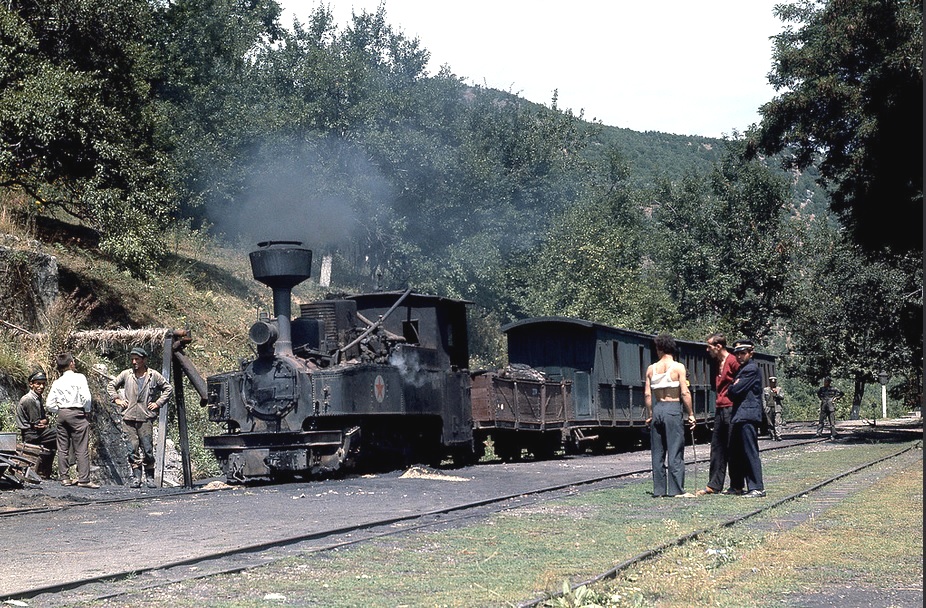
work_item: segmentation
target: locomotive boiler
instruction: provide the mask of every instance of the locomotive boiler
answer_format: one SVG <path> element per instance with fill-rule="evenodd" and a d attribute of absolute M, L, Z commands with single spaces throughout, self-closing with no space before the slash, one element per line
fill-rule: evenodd
<path fill-rule="evenodd" d="M 207 378 L 209 420 L 225 425 L 225 433 L 204 437 L 205 447 L 212 450 L 229 481 L 242 481 L 256 477 L 283 478 L 295 475 L 308 477 L 356 468 L 393 468 L 416 462 L 436 464 L 449 456 L 459 463 L 474 459 L 466 317 L 467 302 L 411 292 L 384 292 L 332 298 L 299 306 L 299 316 L 292 318 L 292 288 L 310 277 L 312 252 L 295 241 L 266 241 L 249 254 L 253 277 L 273 290 L 273 316 L 261 314 L 248 332 L 255 354 L 236 370 Z"/>

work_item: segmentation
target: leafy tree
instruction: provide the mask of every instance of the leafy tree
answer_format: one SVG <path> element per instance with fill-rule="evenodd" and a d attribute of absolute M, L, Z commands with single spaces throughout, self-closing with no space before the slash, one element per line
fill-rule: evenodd
<path fill-rule="evenodd" d="M 526 316 L 564 316 L 581 318 L 620 327 L 652 331 L 663 330 L 674 322 L 675 309 L 656 270 L 643 254 L 646 237 L 637 193 L 633 191 L 618 191 L 602 200 L 581 203 L 554 220 L 544 244 L 532 252 L 514 258 L 509 285 L 516 293 L 521 292 L 520 305 Z"/>
<path fill-rule="evenodd" d="M 790 373 L 816 386 L 823 377 L 830 375 L 853 379 L 854 387 L 851 417 L 858 418 L 866 384 L 875 382 L 880 370 L 905 379 L 902 397 L 908 406 L 915 406 L 922 379 L 920 367 L 910 363 L 921 359 L 922 351 L 910 346 L 903 336 L 904 323 L 898 321 L 916 313 L 922 281 L 922 269 L 918 257 L 910 255 L 889 262 L 872 262 L 859 248 L 824 219 L 799 214 L 791 220 L 799 247 L 799 258 L 793 260 L 788 276 L 784 298 L 789 314 L 785 363 Z"/>
<path fill-rule="evenodd" d="M 158 146 L 169 153 L 182 178 L 182 186 L 176 194 L 181 213 L 202 220 L 211 214 L 220 215 L 233 205 L 248 176 L 247 165 L 250 155 L 272 136 L 276 126 L 284 123 L 298 110 L 276 89 L 266 86 L 268 81 L 282 76 L 259 59 L 284 35 L 277 21 L 282 10 L 274 0 L 175 0 L 158 4 L 152 18 L 151 46 L 159 70 L 150 90 L 159 121 L 156 134 Z"/>
<path fill-rule="evenodd" d="M 680 184 L 665 183 L 655 192 L 650 208 L 653 235 L 651 255 L 658 275 L 672 277 L 666 284 L 681 316 L 680 326 L 696 330 L 702 335 L 717 330 L 765 341 L 780 314 L 780 294 L 784 284 L 788 252 L 792 245 L 782 229 L 782 221 L 791 205 L 787 184 L 762 161 L 742 159 L 743 140 L 728 141 L 728 150 L 709 176 L 691 175 Z"/>
<path fill-rule="evenodd" d="M 43 208 L 54 207 L 86 222 L 102 234 L 101 247 L 125 267 L 141 271 L 148 256 L 158 257 L 166 250 L 159 236 L 173 208 L 176 173 L 156 141 L 157 113 L 150 100 L 151 85 L 158 71 L 150 47 L 152 8 L 146 0 L 9 1 L 0 7 L 0 187 L 23 190 Z"/>
<path fill-rule="evenodd" d="M 836 276 L 841 279 L 822 290 L 831 304 L 825 311 L 814 310 L 813 300 L 806 295 L 795 303 L 794 331 L 805 336 L 804 346 L 818 344 L 830 364 L 850 375 L 856 382 L 855 414 L 865 381 L 872 381 L 872 371 L 895 353 L 911 356 L 905 367 L 895 362 L 895 369 L 922 369 L 922 296 L 920 258 L 922 254 L 922 0 L 804 0 L 776 8 L 781 19 L 791 24 L 776 40 L 771 82 L 781 94 L 761 108 L 762 124 L 751 134 L 750 153 L 784 151 L 790 167 L 802 168 L 815 164 L 830 195 L 831 207 L 849 230 L 844 239 L 823 239 L 833 250 L 807 254 L 795 267 L 812 266 L 822 259 L 835 267 L 825 269 L 824 281 Z M 920 394 L 918 372 L 907 370 L 906 392 Z M 859 340 L 876 348 L 860 347 Z"/>
<path fill-rule="evenodd" d="M 878 252 L 885 248 L 897 253 L 922 252 L 922 171 L 923 165 L 922 0 L 804 0 L 776 7 L 777 16 L 790 25 L 775 39 L 774 62 L 769 80 L 781 94 L 761 107 L 762 122 L 752 137 L 753 152 L 789 152 L 788 165 L 802 169 L 814 164 L 819 168 L 821 182 L 830 192 L 832 209 L 839 214 L 865 252 Z"/>

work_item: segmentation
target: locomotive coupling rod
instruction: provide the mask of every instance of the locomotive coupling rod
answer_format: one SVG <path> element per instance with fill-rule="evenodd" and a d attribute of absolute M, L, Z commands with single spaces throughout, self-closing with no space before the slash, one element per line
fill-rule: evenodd
<path fill-rule="evenodd" d="M 381 316 L 379 320 L 378 320 L 365 330 L 363 333 L 350 343 L 339 350 L 338 353 L 344 353 L 354 346 L 359 343 L 383 323 L 398 307 L 411 292 L 413 288 L 408 288 L 397 300 L 389 310 Z"/>

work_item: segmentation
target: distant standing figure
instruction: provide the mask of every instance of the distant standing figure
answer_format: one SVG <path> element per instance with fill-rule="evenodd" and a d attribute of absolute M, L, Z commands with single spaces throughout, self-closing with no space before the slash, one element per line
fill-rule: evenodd
<path fill-rule="evenodd" d="M 762 383 L 761 372 L 753 359 L 754 343 L 749 340 L 738 340 L 734 345 L 733 351 L 740 364 L 740 368 L 728 392 L 733 404 L 733 410 L 730 455 L 730 468 L 731 488 L 742 490 L 745 486 L 744 497 L 766 497 L 758 444 L 758 427 L 762 421 Z"/>
<path fill-rule="evenodd" d="M 23 443 L 41 446 L 49 451 L 40 456 L 37 472 L 42 479 L 49 479 L 52 473 L 52 466 L 56 451 L 57 441 L 56 428 L 50 424 L 44 407 L 43 394 L 47 386 L 47 377 L 44 371 L 36 371 L 29 376 L 28 381 L 30 389 L 20 400 L 15 409 L 15 422 L 20 431 Z"/>
<path fill-rule="evenodd" d="M 652 467 L 654 486 L 653 497 L 684 495 L 685 468 L 684 457 L 684 419 L 690 427 L 694 429 L 695 422 L 685 366 L 675 361 L 676 343 L 670 335 L 660 334 L 655 339 L 655 346 L 659 360 L 648 367 L 646 374 L 644 398 L 646 410 L 646 423 L 650 428 Z"/>
<path fill-rule="evenodd" d="M 128 459 L 134 475 L 130 485 L 135 488 L 140 487 L 142 482 L 142 466 L 147 477 L 146 484 L 148 488 L 155 488 L 154 467 L 155 463 L 153 443 L 153 421 L 172 394 L 172 388 L 163 375 L 147 367 L 148 352 L 143 347 L 135 347 L 130 352 L 131 368 L 124 370 L 107 384 L 107 391 L 112 401 L 122 408 L 123 425 L 129 441 L 129 450 Z M 124 399 L 119 393 L 119 388 L 123 389 Z"/>
<path fill-rule="evenodd" d="M 816 434 L 818 437 L 822 435 L 825 420 L 828 420 L 830 431 L 830 438 L 834 440 L 837 436 L 835 425 L 835 402 L 844 396 L 844 392 L 836 388 L 831 386 L 831 377 L 826 377 L 823 382 L 823 386 L 819 388 L 817 394 L 820 401 L 820 413 L 818 427 Z"/>
<path fill-rule="evenodd" d="M 729 456 L 728 454 L 732 428 L 732 402 L 728 394 L 728 390 L 739 368 L 739 363 L 734 355 L 727 350 L 724 333 L 714 333 L 707 338 L 707 352 L 716 361 L 718 372 L 714 382 L 716 394 L 714 427 L 712 432 L 709 471 L 709 480 L 705 488 L 697 491 L 696 495 L 701 496 L 721 493 L 727 475 Z M 726 493 L 741 493 L 737 489 L 730 487 Z"/>
<path fill-rule="evenodd" d="M 90 426 L 87 415 L 91 409 L 91 395 L 86 377 L 76 371 L 75 359 L 71 353 L 62 353 L 56 356 L 56 367 L 60 377 L 52 383 L 45 406 L 47 411 L 58 415 L 57 436 L 57 453 L 59 473 L 63 485 L 71 485 L 71 480 L 67 478 L 69 446 L 73 448 L 78 472 L 77 486 L 87 488 L 99 488 L 100 486 L 90 480 L 89 433 Z"/>
<path fill-rule="evenodd" d="M 763 408 L 768 422 L 771 438 L 775 441 L 781 441 L 782 413 L 783 389 L 778 385 L 776 377 L 769 377 L 769 385 L 763 389 Z"/>

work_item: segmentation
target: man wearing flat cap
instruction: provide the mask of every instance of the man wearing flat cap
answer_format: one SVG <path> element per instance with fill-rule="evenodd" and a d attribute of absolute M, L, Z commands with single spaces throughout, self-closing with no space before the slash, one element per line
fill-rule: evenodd
<path fill-rule="evenodd" d="M 766 418 L 768 422 L 770 435 L 773 441 L 781 441 L 783 389 L 778 385 L 777 378 L 773 376 L 769 378 L 769 385 L 763 389 L 763 406 Z"/>
<path fill-rule="evenodd" d="M 739 340 L 734 343 L 733 352 L 740 364 L 740 368 L 728 392 L 733 404 L 730 469 L 731 488 L 745 490 L 743 496 L 753 498 L 766 496 L 758 447 L 758 427 L 762 421 L 762 380 L 760 370 L 753 359 L 754 343 L 750 340 Z"/>
<path fill-rule="evenodd" d="M 20 431 L 23 443 L 41 446 L 47 450 L 40 457 L 36 473 L 43 479 L 50 479 L 52 472 L 52 465 L 56 454 L 57 438 L 56 428 L 50 424 L 45 410 L 43 397 L 47 384 L 47 377 L 44 371 L 39 370 L 32 373 L 28 378 L 28 382 L 30 389 L 20 400 L 15 409 L 15 420 L 17 427 Z"/>
<path fill-rule="evenodd" d="M 124 370 L 107 384 L 107 392 L 115 404 L 122 408 L 123 426 L 129 442 L 129 452 L 128 457 L 133 475 L 130 486 L 136 488 L 142 485 L 142 466 L 146 475 L 146 485 L 150 488 L 155 487 L 154 471 L 153 422 L 172 394 L 172 388 L 167 380 L 158 372 L 147 367 L 148 352 L 143 347 L 135 347 L 130 352 L 131 368 Z"/>
<path fill-rule="evenodd" d="M 835 418 L 836 402 L 844 396 L 844 392 L 831 385 L 832 381 L 830 377 L 825 377 L 823 386 L 819 388 L 817 394 L 820 401 L 820 411 L 819 422 L 816 434 L 818 437 L 822 435 L 825 421 L 829 421 L 830 439 L 837 439 L 835 423 Z"/>

